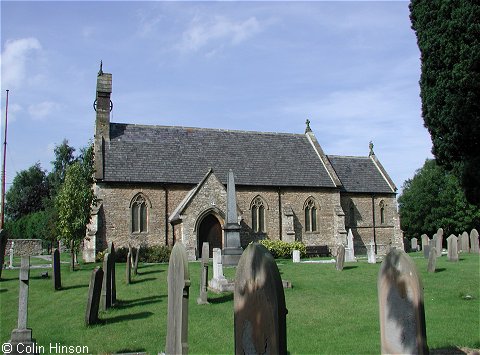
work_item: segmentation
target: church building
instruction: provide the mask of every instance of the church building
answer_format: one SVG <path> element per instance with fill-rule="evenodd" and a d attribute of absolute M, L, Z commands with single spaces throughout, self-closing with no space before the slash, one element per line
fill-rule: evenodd
<path fill-rule="evenodd" d="M 97 79 L 95 137 L 94 141 L 95 163 L 95 191 L 98 201 L 92 212 L 92 216 L 84 242 L 83 258 L 87 261 L 94 261 L 96 254 L 107 247 L 108 242 L 113 241 L 116 247 L 166 245 L 170 246 L 181 239 L 191 260 L 199 258 L 203 241 L 209 241 L 211 254 L 213 247 L 223 247 L 227 197 L 226 183 L 229 170 L 234 171 L 238 219 L 242 248 L 252 241 L 263 239 L 303 242 L 307 246 L 322 246 L 335 255 L 338 244 L 346 244 L 347 231 L 352 230 L 356 253 L 365 253 L 366 244 L 375 244 L 379 255 L 392 247 L 403 248 L 403 242 L 396 202 L 396 187 L 374 153 L 371 143 L 369 155 L 360 157 L 325 155 L 307 120 L 305 133 L 274 133 L 166 126 L 142 125 L 110 122 L 112 75 L 100 70 Z"/>

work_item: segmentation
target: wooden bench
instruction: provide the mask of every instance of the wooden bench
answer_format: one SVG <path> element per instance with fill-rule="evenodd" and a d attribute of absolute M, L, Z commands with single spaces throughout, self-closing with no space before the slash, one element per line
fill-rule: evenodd
<path fill-rule="evenodd" d="M 317 256 L 328 256 L 331 254 L 327 245 L 321 245 L 319 246 L 306 246 L 306 253 L 308 257 Z"/>

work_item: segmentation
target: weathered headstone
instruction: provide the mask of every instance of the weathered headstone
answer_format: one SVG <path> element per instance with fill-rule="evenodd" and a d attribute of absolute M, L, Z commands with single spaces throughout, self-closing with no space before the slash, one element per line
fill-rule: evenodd
<path fill-rule="evenodd" d="M 430 249 L 429 250 L 429 254 L 427 270 L 430 273 L 434 273 L 436 269 L 436 263 L 437 255 L 436 248 L 434 247 Z"/>
<path fill-rule="evenodd" d="M 345 262 L 356 262 L 356 260 L 354 250 L 353 234 L 351 229 L 350 228 L 347 237 L 347 246 L 345 249 Z"/>
<path fill-rule="evenodd" d="M 479 234 L 478 232 L 475 228 L 471 230 L 470 237 L 470 241 L 471 247 L 470 251 L 473 253 L 478 254 L 479 252 L 480 247 L 479 246 Z"/>
<path fill-rule="evenodd" d="M 443 248 L 443 229 L 441 228 L 439 228 L 436 234 L 437 236 L 436 243 L 437 257 L 441 257 Z"/>
<path fill-rule="evenodd" d="M 300 251 L 298 250 L 293 250 L 292 255 L 293 263 L 299 263 L 300 261 Z"/>
<path fill-rule="evenodd" d="M 425 245 L 429 245 L 429 239 L 427 235 L 426 234 L 422 234 L 421 237 L 422 251 Z M 428 258 L 428 255 L 427 256 Z"/>
<path fill-rule="evenodd" d="M 53 281 L 54 289 L 56 290 L 60 290 L 62 286 L 61 285 L 61 278 L 60 257 L 60 253 L 57 247 L 53 252 L 52 257 L 52 264 L 53 272 L 52 270 L 53 277 Z"/>
<path fill-rule="evenodd" d="M 452 234 L 447 239 L 448 261 L 454 261 L 454 262 L 458 261 L 458 249 L 457 238 L 456 236 Z"/>
<path fill-rule="evenodd" d="M 116 270 L 115 266 L 116 260 L 116 255 L 115 248 L 113 242 L 110 242 L 108 246 L 108 252 L 110 255 L 109 259 L 110 265 L 110 278 L 111 288 L 110 286 L 111 294 L 111 305 L 114 305 L 116 302 Z"/>
<path fill-rule="evenodd" d="M 368 263 L 373 264 L 377 263 L 376 262 L 375 245 L 373 244 L 369 244 L 366 246 L 367 250 L 367 257 Z"/>
<path fill-rule="evenodd" d="M 4 229 L 0 229 L 0 280 L 1 278 L 3 268 L 6 248 L 7 242 L 8 240 L 7 235 Z"/>
<path fill-rule="evenodd" d="M 204 242 L 202 246 L 201 272 L 200 287 L 199 297 L 197 299 L 197 304 L 208 304 L 208 293 L 207 289 L 208 283 L 208 273 L 209 251 L 209 242 Z"/>
<path fill-rule="evenodd" d="M 131 283 L 131 255 L 130 250 L 127 255 L 126 266 L 126 276 L 125 274 L 126 280 L 125 278 L 126 282 L 127 285 Z"/>
<path fill-rule="evenodd" d="M 136 251 L 134 266 L 134 275 L 137 275 L 138 267 L 139 257 L 140 251 L 140 247 L 139 245 Z"/>
<path fill-rule="evenodd" d="M 233 291 L 234 287 L 234 284 L 229 282 L 225 277 L 223 273 L 223 269 L 221 249 L 217 248 L 213 248 L 213 277 L 208 284 L 212 291 L 218 292 Z"/>
<path fill-rule="evenodd" d="M 230 169 L 228 173 L 227 188 L 227 210 L 226 223 L 224 229 L 224 240 L 223 259 L 223 263 L 228 266 L 236 266 L 242 254 L 243 250 L 240 243 L 240 232 L 241 228 L 238 222 L 236 195 L 233 171 Z"/>
<path fill-rule="evenodd" d="M 112 297 L 111 284 L 112 286 L 111 279 L 111 266 L 110 255 L 108 252 L 104 254 L 103 267 L 104 274 L 103 277 L 101 296 L 101 309 L 106 310 L 112 306 L 112 302 L 111 297 Z"/>
<path fill-rule="evenodd" d="M 29 278 L 30 268 L 30 256 L 21 256 L 21 265 L 19 275 L 19 279 L 20 283 L 19 288 L 19 295 L 18 318 L 17 328 L 12 331 L 10 343 L 12 351 L 10 354 L 15 354 L 22 353 L 22 350 L 34 347 L 35 341 L 32 337 L 32 329 L 27 328 L 28 308 Z M 24 346 L 17 346 L 21 344 Z"/>
<path fill-rule="evenodd" d="M 399 250 L 391 250 L 383 260 L 378 277 L 378 290 L 380 321 L 381 347 L 381 354 L 424 354 L 428 353 L 426 337 L 425 319 L 423 297 L 423 289 L 414 262 L 407 254 Z"/>
<path fill-rule="evenodd" d="M 14 251 L 14 241 L 12 241 L 11 246 L 9 252 L 9 267 L 10 269 L 13 268 Z"/>
<path fill-rule="evenodd" d="M 339 271 L 343 270 L 345 259 L 345 248 L 343 244 L 340 244 L 337 249 L 336 266 L 336 270 L 340 270 Z"/>
<path fill-rule="evenodd" d="M 461 236 L 461 240 L 462 250 L 463 252 L 470 253 L 470 240 L 469 236 L 467 232 L 463 232 L 463 233 Z"/>
<path fill-rule="evenodd" d="M 131 268 L 133 268 L 134 264 L 133 263 L 133 252 L 131 244 L 129 244 L 128 247 L 128 251 L 127 255 L 129 253 L 130 255 L 128 259 L 130 263 Z"/>
<path fill-rule="evenodd" d="M 102 288 L 103 278 L 104 273 L 101 267 L 96 267 L 92 272 L 89 285 L 87 304 L 85 316 L 85 324 L 90 325 L 98 323 L 99 320 L 98 315 Z"/>
<path fill-rule="evenodd" d="M 180 242 L 176 242 L 172 250 L 170 257 L 168 271 L 168 309 L 166 347 L 166 354 L 188 354 L 188 305 L 190 281 L 187 256 L 185 246 Z"/>
<path fill-rule="evenodd" d="M 430 248 L 430 244 L 427 244 L 422 246 L 423 250 L 424 258 L 429 259 L 430 252 L 431 246 Z"/>
<path fill-rule="evenodd" d="M 288 312 L 286 308 L 284 292 L 280 275 L 278 268 L 272 256 L 264 246 L 254 242 L 246 248 L 238 264 L 235 280 L 234 303 L 234 332 L 235 354 L 287 354 L 286 316 Z"/>
<path fill-rule="evenodd" d="M 463 252 L 462 239 L 460 234 L 457 238 L 457 248 L 459 253 L 462 252 Z"/>
<path fill-rule="evenodd" d="M 418 242 L 417 238 L 412 238 L 411 241 L 411 250 L 415 252 L 419 251 L 418 250 Z"/>

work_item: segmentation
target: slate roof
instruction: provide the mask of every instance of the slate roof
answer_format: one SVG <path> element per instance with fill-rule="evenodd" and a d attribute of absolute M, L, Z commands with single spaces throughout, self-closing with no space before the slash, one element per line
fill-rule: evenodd
<path fill-rule="evenodd" d="M 315 187 L 336 187 L 321 161 L 305 134 L 270 133 L 163 126 L 150 126 L 115 123 L 110 123 L 110 143 L 105 145 L 104 168 L 104 182 L 148 182 L 198 184 L 211 168 L 222 183 L 226 184 L 228 170 L 233 169 L 236 185 Z"/>
<path fill-rule="evenodd" d="M 329 155 L 327 156 L 340 180 L 343 186 L 341 190 L 346 192 L 367 193 L 395 193 L 395 192 L 384 177 L 374 162 L 370 157 L 359 157 L 337 156 Z"/>

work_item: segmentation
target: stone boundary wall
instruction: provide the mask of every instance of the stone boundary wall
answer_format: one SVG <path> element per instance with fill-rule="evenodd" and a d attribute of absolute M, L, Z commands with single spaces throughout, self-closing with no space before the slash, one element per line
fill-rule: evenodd
<path fill-rule="evenodd" d="M 9 255 L 12 242 L 14 242 L 14 248 L 13 246 L 15 256 L 26 256 L 41 255 L 43 254 L 42 243 L 42 239 L 8 239 L 5 251 L 5 255 Z"/>

